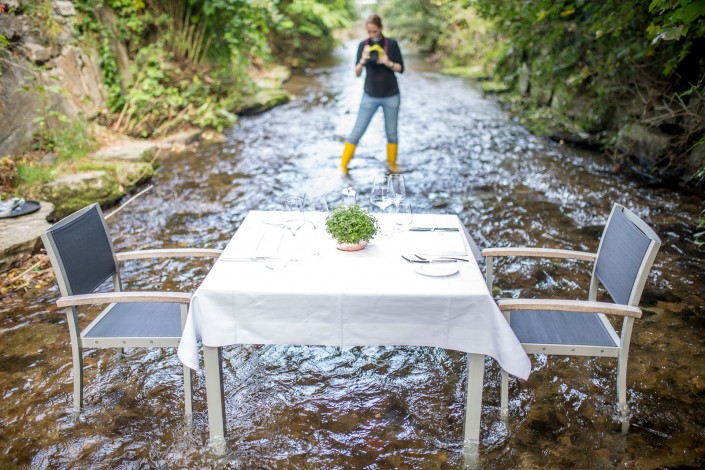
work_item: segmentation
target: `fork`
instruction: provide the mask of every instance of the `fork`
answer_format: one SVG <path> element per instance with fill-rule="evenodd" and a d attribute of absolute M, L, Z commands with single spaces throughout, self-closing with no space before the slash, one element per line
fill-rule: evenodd
<path fill-rule="evenodd" d="M 434 257 L 431 259 L 423 257 L 418 254 L 414 254 L 415 257 L 422 261 L 436 261 L 451 260 L 465 262 L 469 262 L 469 259 L 460 258 L 458 257 L 440 256 Z"/>
<path fill-rule="evenodd" d="M 405 260 L 410 263 L 425 263 L 423 264 L 430 263 L 453 263 L 459 261 L 455 259 L 413 259 L 403 255 L 400 256 Z"/>

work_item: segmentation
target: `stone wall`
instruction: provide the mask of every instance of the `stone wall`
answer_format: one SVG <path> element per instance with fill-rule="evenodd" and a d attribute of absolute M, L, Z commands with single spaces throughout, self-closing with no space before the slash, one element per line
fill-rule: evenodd
<path fill-rule="evenodd" d="M 106 94 L 103 86 L 97 52 L 83 49 L 73 37 L 71 22 L 76 13 L 73 4 L 69 1 L 52 0 L 53 18 L 60 29 L 53 38 L 41 34 L 32 17 L 24 13 L 30 0 L 0 0 L 8 10 L 0 14 L 0 31 L 10 42 L 10 48 L 0 55 L 0 119 L 3 124 L 0 128 L 0 156 L 23 153 L 31 149 L 34 135 L 40 128 L 35 118 L 49 115 L 49 109 L 73 119 L 80 114 L 90 119 L 96 117 L 105 107 Z"/>

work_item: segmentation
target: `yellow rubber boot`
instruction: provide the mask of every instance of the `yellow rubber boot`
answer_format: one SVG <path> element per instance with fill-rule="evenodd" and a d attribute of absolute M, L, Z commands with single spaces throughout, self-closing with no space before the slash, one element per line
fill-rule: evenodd
<path fill-rule="evenodd" d="M 398 143 L 387 143 L 387 157 L 389 165 L 391 171 L 395 173 L 397 172 L 396 159 L 397 161 L 397 153 Z"/>
<path fill-rule="evenodd" d="M 356 145 L 345 141 L 345 144 L 341 160 L 341 168 L 344 174 L 348 174 L 348 165 L 350 161 L 353 157 L 356 147 Z"/>

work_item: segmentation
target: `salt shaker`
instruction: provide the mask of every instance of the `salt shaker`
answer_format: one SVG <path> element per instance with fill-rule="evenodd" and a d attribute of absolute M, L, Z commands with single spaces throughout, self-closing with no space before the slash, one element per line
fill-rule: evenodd
<path fill-rule="evenodd" d="M 348 187 L 348 188 L 342 191 L 342 205 L 347 206 L 351 206 L 356 204 L 356 191 L 354 190 L 350 187 Z"/>

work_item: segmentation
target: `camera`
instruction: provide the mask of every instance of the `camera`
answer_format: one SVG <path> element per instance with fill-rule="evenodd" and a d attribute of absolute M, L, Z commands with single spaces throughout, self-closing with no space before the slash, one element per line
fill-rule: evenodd
<path fill-rule="evenodd" d="M 373 41 L 373 45 L 372 45 L 369 50 L 370 54 L 370 60 L 375 61 L 377 61 L 379 54 L 384 52 L 384 48 L 383 50 L 379 43 L 374 43 Z"/>

